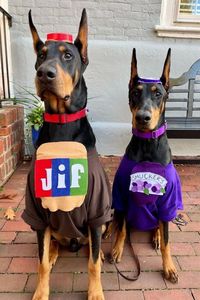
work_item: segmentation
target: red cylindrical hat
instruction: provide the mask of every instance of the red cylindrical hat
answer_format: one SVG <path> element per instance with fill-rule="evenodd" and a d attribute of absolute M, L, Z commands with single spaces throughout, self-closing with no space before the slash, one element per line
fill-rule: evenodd
<path fill-rule="evenodd" d="M 72 43 L 73 41 L 73 36 L 71 34 L 65 33 L 48 33 L 47 36 L 47 40 L 50 41 L 50 40 L 53 41 L 60 41 Z"/>

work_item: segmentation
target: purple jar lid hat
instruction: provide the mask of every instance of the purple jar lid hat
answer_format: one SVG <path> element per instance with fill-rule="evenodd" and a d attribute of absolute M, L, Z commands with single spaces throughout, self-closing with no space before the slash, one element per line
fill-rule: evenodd
<path fill-rule="evenodd" d="M 160 79 L 152 78 L 143 78 L 139 77 L 138 82 L 141 83 L 157 83 L 162 84 L 161 80 Z"/>

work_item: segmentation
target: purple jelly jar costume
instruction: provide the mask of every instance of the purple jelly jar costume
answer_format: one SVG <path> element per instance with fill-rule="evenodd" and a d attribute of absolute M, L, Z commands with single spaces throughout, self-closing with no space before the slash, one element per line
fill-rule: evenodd
<path fill-rule="evenodd" d="M 127 222 L 132 227 L 139 230 L 150 230 L 158 227 L 159 220 L 164 221 L 170 221 L 176 217 L 177 211 L 183 209 L 181 189 L 180 179 L 172 162 L 165 166 L 163 166 L 159 163 L 145 162 L 138 163 L 129 159 L 125 155 L 122 160 L 115 176 L 113 187 L 113 208 L 125 212 Z"/>

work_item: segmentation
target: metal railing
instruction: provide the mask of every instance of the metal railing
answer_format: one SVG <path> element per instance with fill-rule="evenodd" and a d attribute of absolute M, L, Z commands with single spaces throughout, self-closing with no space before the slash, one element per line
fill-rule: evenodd
<path fill-rule="evenodd" d="M 9 69 L 9 62 L 8 47 L 7 38 L 8 40 L 7 23 L 10 28 L 12 25 L 12 16 L 4 9 L 0 6 L 0 59 L 1 75 L 2 95 L 3 99 L 0 99 L 0 108 L 1 106 L 1 100 L 8 98 L 10 98 L 10 88 Z"/>

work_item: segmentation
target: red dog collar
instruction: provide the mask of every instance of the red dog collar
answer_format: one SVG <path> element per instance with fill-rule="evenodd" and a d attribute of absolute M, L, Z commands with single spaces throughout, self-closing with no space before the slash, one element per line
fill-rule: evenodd
<path fill-rule="evenodd" d="M 50 123 L 58 123 L 63 124 L 72 122 L 80 119 L 86 116 L 86 110 L 85 108 L 77 112 L 70 114 L 50 114 L 45 112 L 43 115 L 44 121 Z"/>

